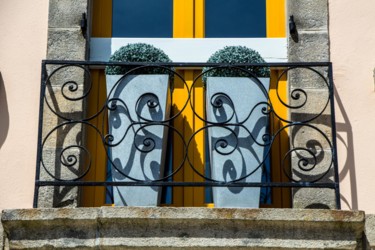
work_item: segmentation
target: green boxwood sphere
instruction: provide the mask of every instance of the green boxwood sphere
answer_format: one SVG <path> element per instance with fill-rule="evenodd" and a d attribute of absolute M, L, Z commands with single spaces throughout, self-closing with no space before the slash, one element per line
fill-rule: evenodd
<path fill-rule="evenodd" d="M 152 45 L 144 43 L 136 43 L 132 44 L 129 44 L 120 48 L 111 55 L 109 62 L 138 62 L 149 63 L 153 62 L 168 63 L 172 62 L 170 58 L 162 50 L 157 48 Z M 136 68 L 133 66 L 107 66 L 104 72 L 108 75 L 114 75 L 125 74 L 130 70 Z M 142 69 L 134 71 L 134 74 L 172 74 L 167 70 L 162 68 L 154 67 L 147 68 L 149 67 Z"/>
<path fill-rule="evenodd" d="M 207 63 L 221 63 L 230 64 L 253 63 L 265 63 L 265 61 L 260 54 L 256 51 L 247 47 L 243 46 L 227 46 L 217 51 L 208 59 Z M 222 69 L 215 69 L 208 72 L 203 75 L 203 81 L 205 82 L 208 77 L 250 77 L 246 72 L 235 69 L 224 68 Z M 254 74 L 258 77 L 270 77 L 270 71 L 268 67 L 243 67 Z M 209 67 L 204 67 L 203 71 L 209 70 Z"/>

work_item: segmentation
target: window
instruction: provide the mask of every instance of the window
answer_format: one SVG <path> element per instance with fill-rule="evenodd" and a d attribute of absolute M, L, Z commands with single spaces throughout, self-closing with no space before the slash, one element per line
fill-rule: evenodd
<path fill-rule="evenodd" d="M 247 38 L 252 37 L 267 37 L 266 22 L 266 1 L 264 0 L 253 1 L 243 0 L 234 0 L 230 1 L 224 0 L 205 0 L 205 37 L 210 38 L 218 38 L 225 37 L 234 38 L 243 37 Z"/>
<path fill-rule="evenodd" d="M 112 25 L 112 37 L 134 37 L 138 38 L 145 37 L 162 37 L 169 38 L 173 37 L 173 0 L 157 0 L 159 1 L 152 0 L 113 0 Z"/>
<path fill-rule="evenodd" d="M 254 1 L 242 0 L 122 0 L 103 1 L 94 0 L 93 28 L 91 42 L 91 60 L 100 60 L 107 61 L 110 55 L 120 47 L 129 43 L 144 42 L 152 44 L 166 52 L 174 62 L 205 62 L 213 52 L 227 45 L 243 45 L 258 50 L 267 61 L 286 61 L 285 14 L 285 0 L 258 0 Z M 179 206 L 204 206 L 208 191 L 201 187 L 175 187 L 173 193 L 173 204 Z M 184 131 L 185 138 L 189 138 L 195 131 L 204 125 L 202 121 L 198 119 L 190 109 L 186 109 L 182 117 L 186 120 L 176 121 L 182 125 L 188 122 L 190 129 Z M 194 163 L 204 171 L 205 165 L 205 138 L 203 134 L 195 138 L 199 157 L 193 157 Z M 176 79 L 173 95 L 175 96 L 173 106 L 174 112 L 178 112 L 182 108 L 185 92 L 181 83 Z M 202 83 L 198 83 L 195 87 L 195 102 L 198 112 L 204 113 L 204 92 Z M 204 181 L 201 177 L 195 174 L 191 168 L 186 167 L 183 172 L 176 175 L 177 181 Z M 200 74 L 201 70 L 178 70 L 190 87 L 195 77 Z M 272 73 L 270 95 L 275 95 L 274 90 L 279 73 L 275 69 Z M 104 204 L 103 198 L 97 199 L 95 194 L 84 203 L 95 205 Z M 104 74 L 102 70 L 94 70 L 93 79 L 97 81 L 104 81 Z M 103 158 L 105 153 L 100 153 L 98 148 L 97 167 L 106 164 Z M 96 103 L 95 98 L 105 98 L 104 90 L 97 90 L 98 94 L 91 102 Z M 179 162 L 178 155 L 179 150 L 178 146 L 174 146 L 174 161 Z M 88 192 L 95 193 L 103 193 L 104 188 L 97 187 Z M 272 179 L 281 174 L 273 173 Z M 274 125 L 280 122 L 275 120 Z M 100 178 L 104 179 L 104 173 Z"/>

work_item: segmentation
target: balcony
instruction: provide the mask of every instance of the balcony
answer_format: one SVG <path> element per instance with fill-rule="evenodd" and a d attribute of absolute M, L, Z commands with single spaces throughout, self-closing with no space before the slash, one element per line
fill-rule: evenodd
<path fill-rule="evenodd" d="M 332 67 L 331 63 L 275 63 L 230 65 L 198 63 L 143 64 L 76 61 L 56 61 L 46 60 L 42 65 L 38 152 L 34 202 L 34 207 L 97 206 L 116 204 L 114 197 L 117 190 L 130 186 L 125 196 L 136 194 L 136 190 L 158 190 L 158 206 L 215 206 L 215 190 L 229 190 L 233 193 L 238 193 L 242 190 L 260 190 L 256 203 L 262 207 L 329 208 L 340 208 L 339 183 L 338 175 Z M 131 104 L 127 103 L 135 96 L 117 96 L 113 94 L 127 76 L 123 76 L 110 91 L 106 91 L 103 69 L 107 66 L 122 66 L 134 67 L 130 75 L 140 75 L 139 70 L 147 68 L 162 68 L 169 76 L 166 109 L 170 111 L 168 117 L 152 119 L 143 115 L 144 109 L 157 114 L 163 104 L 149 82 L 143 86 L 144 92 Z M 246 107 L 237 101 L 251 99 L 247 94 L 233 96 L 220 90 L 208 90 L 208 85 L 201 80 L 207 74 L 216 70 L 230 70 L 249 79 L 254 91 L 263 98 Z M 262 80 L 247 70 L 249 68 L 268 67 L 271 73 L 269 88 L 262 85 Z M 149 159 L 155 151 L 161 151 L 160 162 Z M 124 127 L 123 134 L 115 133 L 117 124 Z M 155 135 L 157 128 L 164 134 L 164 140 Z M 237 78 L 232 78 L 233 87 L 229 87 L 230 92 L 235 89 Z M 263 120 L 263 124 L 255 128 L 254 121 Z M 130 117 L 128 122 L 122 121 L 123 113 Z M 119 159 L 118 152 L 123 152 L 125 159 Z M 141 176 L 133 169 L 142 169 Z M 245 125 L 249 122 L 254 124 L 249 128 Z M 202 73 L 204 66 L 210 70 Z M 255 181 L 254 175 L 262 176 Z M 253 118 L 257 112 L 260 118 Z M 252 146 L 246 150 L 246 143 Z M 231 207 L 230 202 L 223 207 Z M 214 155 L 222 157 L 215 160 Z M 117 196 L 123 194 L 119 190 Z"/>
<path fill-rule="evenodd" d="M 94 249 L 101 248 L 142 249 L 308 249 L 366 249 L 365 212 L 334 210 L 340 208 L 332 75 L 331 63 L 274 63 L 243 65 L 227 65 L 190 63 L 150 64 L 146 65 L 102 62 L 68 61 L 43 61 L 42 68 L 39 138 L 34 203 L 34 209 L 21 209 L 3 210 L 2 215 L 5 237 L 5 247 L 12 249 L 51 248 L 67 249 L 76 248 Z M 150 75 L 142 76 L 137 71 L 146 68 L 162 68 L 168 74 L 156 76 L 156 80 L 167 79 L 167 102 L 163 102 L 152 80 L 139 85 L 138 95 L 125 88 L 135 79 L 149 79 Z M 244 200 L 255 198 L 256 206 L 239 206 L 237 200 L 222 204 L 215 200 L 215 188 L 239 195 L 244 189 L 259 190 L 258 195 L 245 195 Z M 212 80 L 202 81 L 202 76 L 214 70 L 239 71 L 246 80 L 235 77 L 224 77 L 230 91 L 212 90 Z M 118 196 L 124 195 L 124 201 L 135 195 L 137 202 L 145 202 L 147 190 L 158 191 L 157 205 L 150 207 L 117 203 L 116 190 Z M 104 67 L 117 65 L 134 67 L 131 74 L 121 76 L 111 86 L 104 75 Z M 270 67 L 269 86 L 245 68 Z M 251 85 L 256 95 L 250 99 L 241 80 Z M 248 105 L 238 105 L 239 101 L 248 99 L 254 102 Z M 162 151 L 159 163 L 154 156 L 154 151 Z M 233 96 L 239 85 L 242 93 Z M 254 182 L 253 177 L 258 174 L 259 180 Z M 301 209 L 297 208 L 331 208 L 327 209 Z M 167 139 L 160 139 L 163 132 Z M 133 170 L 140 170 L 141 177 Z M 295 209 L 280 209 L 288 206 Z M 161 128 L 158 133 L 154 128 Z"/>

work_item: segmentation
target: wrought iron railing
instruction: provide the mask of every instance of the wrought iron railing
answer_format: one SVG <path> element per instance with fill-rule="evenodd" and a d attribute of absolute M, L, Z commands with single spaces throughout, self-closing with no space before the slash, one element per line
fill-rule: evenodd
<path fill-rule="evenodd" d="M 38 201 L 65 195 L 72 191 L 61 191 L 61 187 L 104 186 L 107 190 L 109 199 L 113 199 L 112 187 L 151 187 L 167 193 L 174 187 L 204 187 L 208 189 L 219 187 L 237 191 L 244 188 L 261 189 L 261 203 L 272 203 L 272 189 L 286 189 L 293 195 L 301 188 L 332 190 L 336 208 L 340 208 L 339 185 L 337 158 L 333 84 L 331 63 L 274 63 L 229 65 L 200 63 L 180 63 L 150 64 L 47 60 L 42 62 L 42 72 L 37 167 L 35 187 L 34 206 L 38 207 Z M 165 94 L 167 101 L 163 101 L 150 79 L 146 77 L 141 89 L 133 92 L 125 87 L 127 81 L 140 69 L 161 68 L 167 73 L 168 90 Z M 203 82 L 204 75 L 219 69 L 241 73 L 245 80 L 243 89 L 249 87 L 260 99 L 250 98 L 244 91 L 239 95 L 233 93 L 239 78 L 232 78 L 227 82 L 220 84 Z M 105 81 L 97 80 L 102 76 L 97 72 L 105 67 L 114 66 L 134 66 L 133 70 L 115 81 L 114 85 L 104 87 Z M 269 67 L 271 71 L 271 82 L 269 87 L 250 71 L 252 67 Z M 208 66 L 209 70 L 198 75 L 187 80 L 182 70 L 201 69 Z M 100 147 L 105 156 L 104 166 L 95 167 L 96 147 Z M 178 176 L 188 168 L 198 176 L 195 180 L 183 181 Z M 104 179 L 93 178 L 92 171 L 108 171 Z M 189 124 L 186 111 L 197 121 L 194 125 Z M 151 157 L 157 151 L 162 153 L 157 160 Z M 229 87 L 229 93 L 222 90 L 220 86 Z M 253 177 L 259 174 L 263 177 L 255 181 Z M 52 191 L 47 188 L 60 188 L 59 192 Z M 246 104 L 243 100 L 252 100 L 253 104 Z M 141 169 L 141 174 L 135 173 L 135 169 Z M 102 99 L 96 97 L 107 92 Z"/>

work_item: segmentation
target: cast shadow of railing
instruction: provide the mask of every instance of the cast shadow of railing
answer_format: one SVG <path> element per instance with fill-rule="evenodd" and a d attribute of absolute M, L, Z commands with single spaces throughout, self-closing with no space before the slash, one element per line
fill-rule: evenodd
<path fill-rule="evenodd" d="M 7 137 L 9 128 L 9 115 L 7 97 L 4 81 L 1 72 L 0 73 L 0 149 L 1 149 Z"/>
<path fill-rule="evenodd" d="M 336 114 L 339 114 L 339 117 L 342 117 L 342 121 L 337 121 L 336 123 L 338 144 L 338 152 L 340 159 L 344 159 L 343 154 L 346 156 L 344 161 L 341 166 L 339 175 L 341 183 L 348 181 L 345 179 L 349 178 L 350 190 L 350 198 L 341 193 L 340 197 L 342 202 L 346 205 L 348 209 L 354 210 L 358 210 L 358 198 L 357 181 L 355 160 L 354 145 L 354 141 L 352 127 L 351 123 L 339 94 L 339 93 L 335 87 L 335 94 Z"/>

